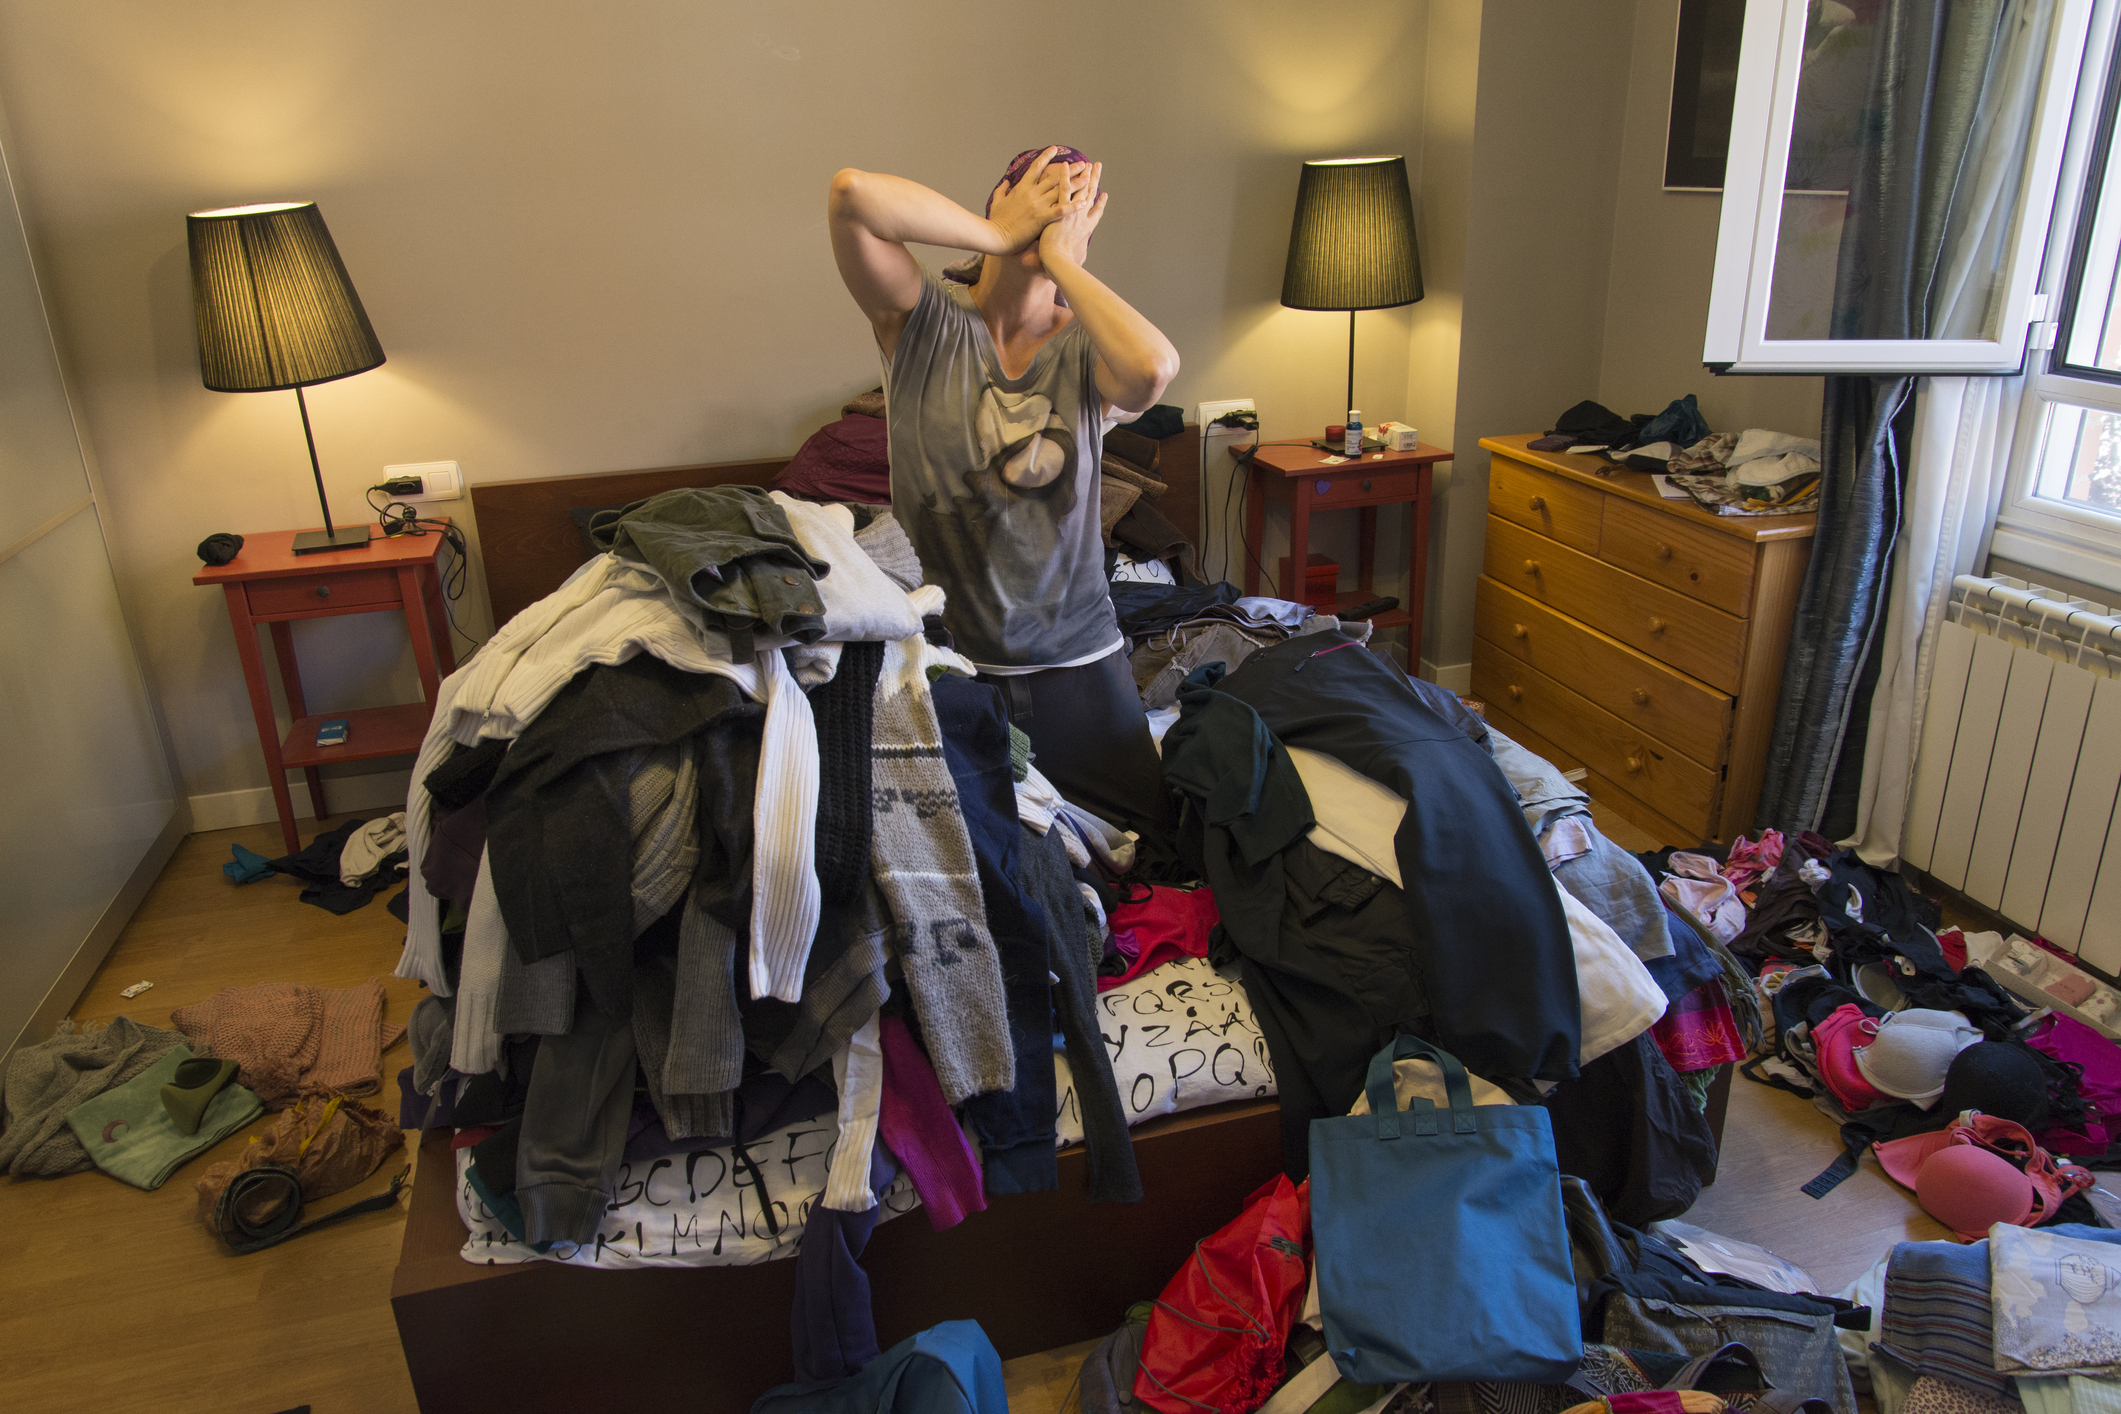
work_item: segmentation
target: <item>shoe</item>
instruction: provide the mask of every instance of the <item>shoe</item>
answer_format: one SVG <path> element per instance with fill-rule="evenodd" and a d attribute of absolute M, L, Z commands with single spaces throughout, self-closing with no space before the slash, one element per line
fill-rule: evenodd
<path fill-rule="evenodd" d="M 234 1060 L 202 1058 L 183 1061 L 177 1068 L 174 1082 L 161 1087 L 161 1099 L 177 1130 L 187 1136 L 196 1134 L 206 1109 L 215 1095 L 235 1077 L 239 1066 Z"/>

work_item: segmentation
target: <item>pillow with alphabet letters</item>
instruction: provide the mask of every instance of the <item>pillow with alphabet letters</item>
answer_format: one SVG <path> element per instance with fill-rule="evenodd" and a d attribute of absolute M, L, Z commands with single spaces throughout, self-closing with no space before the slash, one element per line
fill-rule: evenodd
<path fill-rule="evenodd" d="M 1233 1100 L 1270 1097 L 1278 1094 L 1267 1045 L 1241 982 L 1219 975 L 1204 958 L 1184 957 L 1159 966 L 1097 997 L 1097 1014 L 1127 1123 L 1132 1126 L 1156 1117 Z M 1082 1140 L 1081 1116 L 1066 1055 L 1057 1053 L 1058 1141 L 1062 1147 Z"/>
<path fill-rule="evenodd" d="M 608 1270 L 648 1267 L 749 1265 L 795 1256 L 810 1209 L 822 1195 L 837 1131 L 835 1114 L 830 1113 L 771 1132 L 745 1147 L 751 1163 L 734 1162 L 728 1147 L 621 1164 L 615 1194 L 592 1244 L 556 1244 L 544 1254 L 513 1239 L 468 1182 L 471 1150 L 456 1153 L 457 1206 L 469 1234 L 460 1255 L 474 1264 L 507 1264 L 544 1260 Z M 919 1200 L 903 1170 L 879 1196 L 883 1221 L 919 1207 Z"/>

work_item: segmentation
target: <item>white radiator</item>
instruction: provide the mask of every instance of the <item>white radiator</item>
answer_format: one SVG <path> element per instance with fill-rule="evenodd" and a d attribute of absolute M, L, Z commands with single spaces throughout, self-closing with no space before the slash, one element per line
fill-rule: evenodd
<path fill-rule="evenodd" d="M 2104 605 L 2068 599 L 2015 579 L 1960 576 L 1940 634 L 1907 815 L 1902 857 L 2029 932 L 2036 931 L 2108 974 L 2121 970 L 2121 789 L 2121 620 Z"/>

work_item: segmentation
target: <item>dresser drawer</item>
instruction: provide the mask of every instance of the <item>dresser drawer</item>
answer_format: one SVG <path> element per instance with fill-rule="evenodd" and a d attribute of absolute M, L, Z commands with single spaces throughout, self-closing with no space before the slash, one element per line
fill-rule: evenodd
<path fill-rule="evenodd" d="M 1736 692 L 1744 646 L 1744 620 L 1547 539 L 1493 514 L 1489 518 L 1484 569 L 1489 577 L 1726 692 Z"/>
<path fill-rule="evenodd" d="M 1416 497 L 1423 472 L 1416 470 L 1380 471 L 1369 474 L 1358 473 L 1350 465 L 1325 469 L 1337 473 L 1335 477 L 1307 476 L 1295 480 L 1294 493 L 1309 503 L 1312 509 L 1328 509 L 1404 503 Z"/>
<path fill-rule="evenodd" d="M 1664 741 L 1700 763 L 1720 767 L 1727 754 L 1732 698 L 1484 576 L 1477 582 L 1476 634 L 1638 729 Z"/>
<path fill-rule="evenodd" d="M 1490 512 L 1591 555 L 1597 553 L 1600 545 L 1602 516 L 1608 497 L 1594 489 L 1501 456 L 1491 458 L 1489 502 Z"/>
<path fill-rule="evenodd" d="M 1601 533 L 1599 558 L 1644 578 L 1742 617 L 1750 611 L 1756 553 L 1752 544 L 1666 515 L 1642 505 L 1616 497 L 1608 503 Z"/>
<path fill-rule="evenodd" d="M 397 573 L 390 569 L 349 569 L 306 576 L 251 582 L 246 588 L 252 614 L 260 616 L 315 611 L 326 608 L 391 605 L 401 601 Z"/>
<path fill-rule="evenodd" d="M 1664 816 L 1706 838 L 1711 832 L 1722 786 L 1721 771 L 1703 765 L 1641 731 L 1484 640 L 1476 639 L 1473 652 L 1473 692 L 1572 754 Z"/>

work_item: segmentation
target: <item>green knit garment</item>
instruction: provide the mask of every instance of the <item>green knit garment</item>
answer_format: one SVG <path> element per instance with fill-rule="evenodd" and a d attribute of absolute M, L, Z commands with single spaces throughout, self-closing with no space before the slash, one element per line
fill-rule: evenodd
<path fill-rule="evenodd" d="M 1014 781 L 1021 782 L 1027 779 L 1030 764 L 1034 758 L 1030 738 L 1013 724 L 1009 727 L 1011 772 Z"/>

